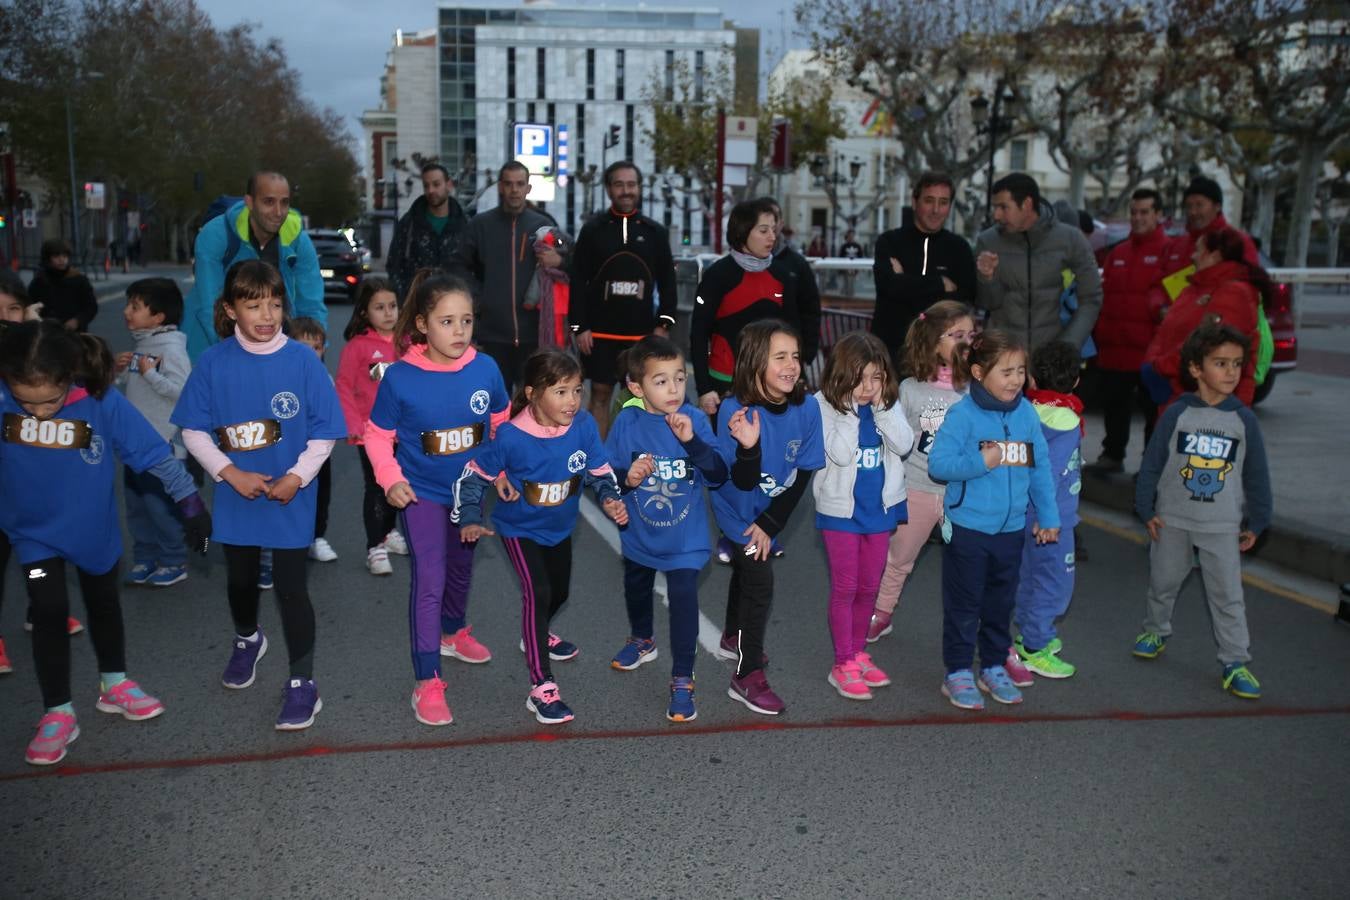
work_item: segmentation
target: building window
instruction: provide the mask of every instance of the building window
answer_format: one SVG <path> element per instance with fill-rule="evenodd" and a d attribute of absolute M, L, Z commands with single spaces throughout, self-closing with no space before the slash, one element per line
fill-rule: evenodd
<path fill-rule="evenodd" d="M 694 84 L 695 102 L 699 103 L 703 102 L 704 97 L 705 55 L 703 50 L 699 50 L 695 52 L 695 61 Z"/>
<path fill-rule="evenodd" d="M 575 125 L 574 130 L 575 172 L 583 172 L 585 168 L 586 143 L 585 108 L 584 104 L 577 104 L 575 112 Z"/>
<path fill-rule="evenodd" d="M 1010 169 L 1013 171 L 1023 172 L 1027 170 L 1028 158 L 1028 141 L 1024 139 L 1019 139 L 1011 141 L 1010 148 Z"/>
<path fill-rule="evenodd" d="M 509 99 L 516 97 L 516 55 L 515 48 L 507 48 L 507 74 L 506 97 Z"/>
<path fill-rule="evenodd" d="M 615 100 L 623 100 L 625 87 L 625 51 L 622 49 L 616 49 L 616 73 Z"/>
<path fill-rule="evenodd" d="M 541 99 L 545 97 L 546 73 L 546 57 L 545 48 L 541 47 L 536 49 L 536 97 Z"/>
<path fill-rule="evenodd" d="M 595 74 L 596 52 L 593 48 L 586 49 L 586 92 L 585 97 L 589 100 L 595 99 Z"/>
<path fill-rule="evenodd" d="M 551 128 L 556 124 L 556 113 L 555 104 L 549 102 L 546 107 L 547 114 L 546 117 L 546 122 Z"/>
<path fill-rule="evenodd" d="M 624 143 L 625 153 L 624 158 L 630 160 L 634 159 L 634 136 L 635 128 L 634 126 L 635 110 L 634 106 L 630 104 L 625 106 L 625 138 Z"/>
<path fill-rule="evenodd" d="M 665 62 L 664 85 L 665 100 L 668 102 L 674 101 L 674 81 L 675 51 L 669 49 L 665 51 Z"/>
<path fill-rule="evenodd" d="M 532 123 L 536 122 L 536 104 L 533 102 L 529 102 L 526 106 L 526 121 Z"/>

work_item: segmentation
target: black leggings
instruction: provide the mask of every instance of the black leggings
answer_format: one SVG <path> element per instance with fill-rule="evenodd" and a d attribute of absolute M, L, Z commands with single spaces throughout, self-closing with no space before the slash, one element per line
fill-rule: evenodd
<path fill-rule="evenodd" d="M 397 510 L 388 503 L 385 492 L 376 481 L 373 468 L 364 446 L 358 446 L 358 452 L 365 484 L 362 510 L 368 550 L 384 542 L 385 538 L 395 525 Z"/>
<path fill-rule="evenodd" d="M 315 535 L 316 539 L 325 537 L 328 523 L 330 505 L 332 493 L 332 463 L 331 456 L 323 463 L 316 477 L 317 486 Z"/>
<path fill-rule="evenodd" d="M 731 574 L 725 622 L 724 635 L 739 635 L 739 658 L 736 673 L 737 677 L 744 677 L 751 672 L 762 668 L 765 636 L 772 602 L 774 583 L 771 559 L 762 561 L 745 555 L 742 548 L 738 543 L 732 551 Z"/>
<path fill-rule="evenodd" d="M 50 708 L 71 702 L 70 673 L 70 640 L 67 630 L 70 603 L 66 582 L 66 561 L 58 556 L 23 565 L 30 605 L 32 649 L 44 706 Z M 119 566 L 115 564 L 107 573 L 93 574 L 77 568 L 77 575 L 87 612 L 88 631 L 100 672 L 125 672 L 125 635 L 119 599 Z"/>
<path fill-rule="evenodd" d="M 307 588 L 307 548 L 272 550 L 274 587 L 289 657 L 291 677 L 312 679 L 315 636 L 315 618 Z M 257 631 L 260 591 L 257 585 L 261 549 L 257 547 L 221 544 L 227 564 L 227 593 L 236 632 L 241 636 L 249 636 Z"/>
<path fill-rule="evenodd" d="M 553 681 L 548 647 L 549 623 L 568 599 L 571 567 L 571 537 L 553 546 L 543 545 L 527 538 L 502 537 L 508 557 L 520 581 L 522 590 L 522 638 L 526 652 L 527 667 L 533 685 Z"/>

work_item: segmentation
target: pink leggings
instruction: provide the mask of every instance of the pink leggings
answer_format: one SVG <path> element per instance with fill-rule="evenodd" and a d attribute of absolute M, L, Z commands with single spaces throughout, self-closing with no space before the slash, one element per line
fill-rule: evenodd
<path fill-rule="evenodd" d="M 918 557 L 937 522 L 941 519 L 943 511 L 943 496 L 911 488 L 907 495 L 908 521 L 899 526 L 890 540 L 889 551 L 876 600 L 876 609 L 887 614 L 894 613 L 907 578 L 913 570 Z"/>
<path fill-rule="evenodd" d="M 885 566 L 889 533 L 859 534 L 823 529 L 821 533 L 827 553 L 831 575 L 828 617 L 833 644 L 836 664 L 842 664 L 864 649 L 867 632 L 882 571 Z"/>

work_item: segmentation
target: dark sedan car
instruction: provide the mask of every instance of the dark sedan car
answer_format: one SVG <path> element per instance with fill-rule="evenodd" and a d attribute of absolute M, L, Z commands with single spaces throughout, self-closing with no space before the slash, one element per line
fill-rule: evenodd
<path fill-rule="evenodd" d="M 325 300 L 334 299 L 353 301 L 362 280 L 371 268 L 371 253 L 345 230 L 313 229 L 308 233 L 318 255 L 321 274 L 323 279 Z"/>

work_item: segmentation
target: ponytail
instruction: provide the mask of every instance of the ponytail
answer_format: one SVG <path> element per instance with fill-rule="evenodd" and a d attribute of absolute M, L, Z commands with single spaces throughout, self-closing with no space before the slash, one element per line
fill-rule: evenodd
<path fill-rule="evenodd" d="M 114 375 L 114 359 L 108 346 L 104 340 L 91 334 L 82 333 L 77 335 L 80 343 L 80 356 L 77 376 L 75 380 L 82 384 L 87 392 L 97 398 L 101 398 L 112 383 Z"/>
<path fill-rule="evenodd" d="M 112 381 L 114 367 L 112 354 L 104 341 L 94 335 L 72 333 L 54 321 L 45 320 L 16 324 L 6 329 L 0 337 L 0 377 L 6 381 L 24 384 L 50 383 L 56 385 L 81 384 L 93 397 L 102 398 Z"/>

